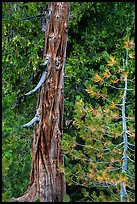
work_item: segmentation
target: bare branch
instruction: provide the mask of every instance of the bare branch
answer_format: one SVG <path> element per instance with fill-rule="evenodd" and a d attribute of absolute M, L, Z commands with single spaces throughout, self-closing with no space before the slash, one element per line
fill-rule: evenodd
<path fill-rule="evenodd" d="M 107 85 L 113 88 L 116 89 L 124 90 L 124 88 L 122 88 L 116 87 L 112 85 L 104 80 L 102 81 L 107 84 L 109 84 Z"/>
<path fill-rule="evenodd" d="M 128 149 L 132 151 L 136 151 L 135 150 L 131 148 L 128 146 Z"/>
<path fill-rule="evenodd" d="M 47 56 L 43 64 L 40 64 L 40 66 L 45 66 L 49 64 L 49 57 Z"/>
<path fill-rule="evenodd" d="M 134 147 L 135 145 L 128 142 L 128 146 L 129 145 Z"/>
<path fill-rule="evenodd" d="M 129 156 L 126 157 L 133 163 L 135 163 L 134 159 L 133 161 Z"/>
<path fill-rule="evenodd" d="M 90 145 L 83 145 L 76 142 L 77 145 L 85 147 L 90 147 L 90 148 L 95 150 L 98 151 L 98 149 L 93 147 Z"/>
<path fill-rule="evenodd" d="M 43 73 L 41 78 L 39 82 L 35 88 L 31 91 L 25 94 L 25 95 L 29 95 L 35 92 L 36 91 L 42 86 L 46 79 L 47 72 L 45 70 L 44 73 Z"/>
<path fill-rule="evenodd" d="M 26 128 L 32 126 L 34 124 L 35 125 L 38 121 L 39 123 L 40 117 L 40 111 L 39 113 L 40 109 L 38 108 L 36 112 L 36 114 L 34 118 L 29 122 L 28 123 L 21 126 L 21 127 Z"/>
<path fill-rule="evenodd" d="M 21 126 L 21 127 L 26 128 L 32 126 L 32 125 L 37 123 L 39 120 L 37 119 L 39 118 L 35 116 L 30 122 Z"/>
<path fill-rule="evenodd" d="M 115 146 L 114 148 L 116 148 L 124 143 L 125 142 L 121 142 L 121 143 Z"/>
<path fill-rule="evenodd" d="M 110 164 L 110 162 L 106 162 L 100 161 L 102 162 L 97 162 L 97 164 L 106 164 L 104 163 L 109 164 Z"/>
<path fill-rule="evenodd" d="M 133 179 L 134 178 L 136 177 L 128 174 L 126 174 L 127 176 Z"/>
<path fill-rule="evenodd" d="M 111 103 L 114 103 L 102 95 L 100 93 L 100 96 L 106 100 Z M 120 109 L 116 106 L 116 109 L 120 110 L 122 109 Z M 119 105 L 120 104 L 116 104 L 114 105 Z"/>
<path fill-rule="evenodd" d="M 42 16 L 43 15 L 44 15 L 43 13 L 42 15 L 31 16 L 24 18 L 23 18 L 18 21 L 28 20 L 33 18 L 37 18 Z"/>
<path fill-rule="evenodd" d="M 107 170 L 107 172 L 111 172 L 116 171 L 122 169 L 122 167 L 118 167 L 120 168 L 117 168 L 113 169 L 115 168 Z"/>

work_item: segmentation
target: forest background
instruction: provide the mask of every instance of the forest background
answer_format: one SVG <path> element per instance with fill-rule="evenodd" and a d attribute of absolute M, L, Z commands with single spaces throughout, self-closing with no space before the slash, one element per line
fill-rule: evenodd
<path fill-rule="evenodd" d="M 134 43 L 135 33 L 135 2 L 71 2 L 70 11 L 68 33 L 67 55 L 65 69 L 65 89 L 64 112 L 64 132 L 62 145 L 64 156 L 64 167 L 59 167 L 65 174 L 67 193 L 64 200 L 70 202 L 90 202 L 121 201 L 122 191 L 125 191 L 126 201 L 135 201 L 135 148 L 134 146 L 135 138 L 135 56 L 134 51 L 135 47 Z M 41 68 L 42 56 L 44 45 L 44 34 L 41 28 L 41 2 L 3 2 L 2 5 L 2 200 L 7 201 L 13 197 L 18 197 L 24 193 L 28 185 L 31 166 L 32 137 L 33 127 L 26 129 L 20 127 L 33 118 L 38 92 L 31 96 L 27 97 L 24 95 L 36 85 L 41 75 Z M 125 142 L 123 132 L 123 123 L 126 122 L 127 146 L 127 170 L 123 172 Z M 122 109 L 124 104 L 126 108 L 125 121 L 124 121 Z M 124 93 L 125 82 L 127 82 L 126 93 L 126 99 Z M 126 187 L 122 189 L 121 183 Z M 45 2 L 45 9 L 47 6 L 47 2 Z"/>

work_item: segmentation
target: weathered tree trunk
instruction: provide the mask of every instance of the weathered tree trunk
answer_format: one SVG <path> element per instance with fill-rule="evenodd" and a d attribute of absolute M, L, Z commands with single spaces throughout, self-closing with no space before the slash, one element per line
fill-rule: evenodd
<path fill-rule="evenodd" d="M 45 45 L 44 50 L 43 59 L 49 59 L 48 69 L 47 74 L 47 78 L 41 89 L 39 93 L 37 104 L 37 110 L 39 107 L 40 119 L 39 123 L 35 125 L 34 133 L 33 137 L 32 160 L 32 164 L 30 176 L 30 181 L 28 189 L 24 195 L 16 199 L 17 201 L 22 202 L 34 202 L 37 198 L 42 202 L 63 202 L 63 198 L 65 193 L 65 186 L 64 173 L 59 169 L 63 164 L 63 156 L 61 148 L 61 142 L 63 131 L 63 117 L 64 95 L 64 67 L 66 55 L 67 36 L 68 28 L 67 30 L 69 11 L 70 2 L 49 2 L 45 34 Z"/>

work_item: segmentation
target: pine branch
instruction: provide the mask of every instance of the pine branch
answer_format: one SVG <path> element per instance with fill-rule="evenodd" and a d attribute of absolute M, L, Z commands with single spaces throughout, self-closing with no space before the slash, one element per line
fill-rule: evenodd
<path fill-rule="evenodd" d="M 111 172 L 123 169 L 120 167 L 119 168 L 111 169 L 107 170 L 107 172 Z"/>
<path fill-rule="evenodd" d="M 124 143 L 125 142 L 121 142 L 121 143 L 115 146 L 114 148 L 116 148 Z"/>
<path fill-rule="evenodd" d="M 129 156 L 126 157 L 133 163 L 135 163 L 134 159 L 133 161 Z"/>
<path fill-rule="evenodd" d="M 128 149 L 132 151 L 136 151 L 135 150 L 131 148 L 128 146 Z"/>
<path fill-rule="evenodd" d="M 110 162 L 106 162 L 100 161 L 101 162 L 97 162 L 97 164 L 110 164 Z M 98 170 L 97 169 L 97 171 L 98 171 Z"/>
<path fill-rule="evenodd" d="M 126 175 L 131 178 L 133 179 L 134 178 L 135 180 L 135 176 L 134 175 L 130 175 L 127 173 Z"/>
<path fill-rule="evenodd" d="M 105 133 L 105 137 L 106 136 L 113 138 L 115 137 L 107 133 Z"/>
<path fill-rule="evenodd" d="M 107 98 L 100 94 L 99 93 L 100 96 L 112 104 L 114 103 Z M 116 105 L 116 109 L 120 110 L 122 109 L 119 109 Z M 121 104 L 114 104 L 117 105 L 123 105 Z"/>
<path fill-rule="evenodd" d="M 115 185 L 117 184 L 107 183 L 107 185 L 104 185 L 104 183 L 99 183 L 99 181 L 96 185 L 94 184 L 93 183 L 91 187 L 91 185 L 87 185 L 79 183 L 80 182 L 75 181 L 72 179 L 71 179 L 73 183 L 77 184 L 77 185 L 86 187 L 91 188 L 97 187 L 98 188 L 108 188 L 108 185 L 111 187 L 112 186 L 117 186 Z"/>
<path fill-rule="evenodd" d="M 90 145 L 86 145 L 80 144 L 76 142 L 77 145 L 85 147 L 90 147 L 90 148 L 95 150 L 98 151 L 98 149 L 93 147 Z"/>
<path fill-rule="evenodd" d="M 112 85 L 104 80 L 102 81 L 107 84 L 108 84 L 108 86 L 112 87 L 112 88 L 120 90 L 124 90 L 124 88 L 122 88 L 116 87 Z"/>
<path fill-rule="evenodd" d="M 128 142 L 128 145 L 135 147 L 135 145 Z"/>

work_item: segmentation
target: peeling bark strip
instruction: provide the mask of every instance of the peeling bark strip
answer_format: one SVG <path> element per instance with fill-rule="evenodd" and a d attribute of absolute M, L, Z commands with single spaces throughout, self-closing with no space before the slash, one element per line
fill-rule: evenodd
<path fill-rule="evenodd" d="M 16 199 L 16 201 L 23 202 L 34 202 L 37 198 L 42 202 L 63 202 L 63 198 L 65 193 L 65 188 L 64 173 L 59 169 L 60 165 L 63 165 L 63 156 L 61 148 L 61 141 L 63 133 L 63 118 L 64 96 L 64 67 L 66 55 L 68 24 L 69 9 L 70 3 L 68 2 L 48 2 L 48 12 L 46 24 L 45 37 L 45 44 L 43 58 L 44 63 L 48 55 L 49 59 L 48 68 L 46 79 L 45 82 L 40 90 L 37 103 L 37 109 L 39 106 L 40 112 L 40 119 L 39 123 L 35 126 L 33 138 L 32 157 L 32 164 L 30 176 L 30 181 L 28 189 L 24 195 Z"/>

